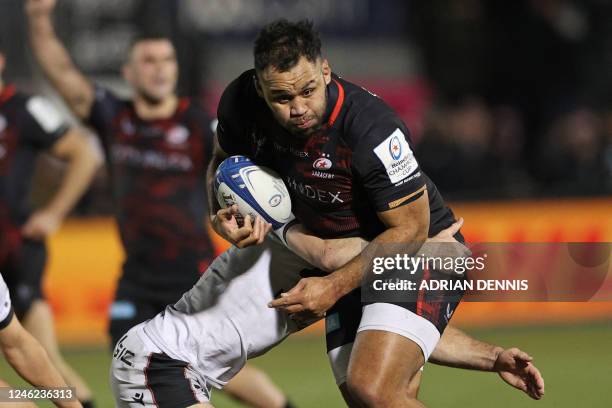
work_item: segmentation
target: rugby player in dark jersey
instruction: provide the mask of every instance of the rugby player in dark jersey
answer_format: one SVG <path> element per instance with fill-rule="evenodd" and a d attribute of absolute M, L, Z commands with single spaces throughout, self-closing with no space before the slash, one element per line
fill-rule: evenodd
<path fill-rule="evenodd" d="M 327 61 L 321 58 L 320 41 L 310 24 L 281 21 L 265 26 L 255 44 L 255 69 L 247 71 L 229 85 L 222 96 L 218 111 L 217 143 L 214 159 L 209 170 L 209 186 L 216 163 L 228 155 L 241 154 L 278 171 L 285 181 L 291 194 L 294 214 L 304 227 L 320 238 L 360 237 L 371 242 L 366 250 L 374 245 L 402 244 L 412 256 L 426 239 L 453 225 L 455 219 L 431 180 L 421 171 L 413 153 L 408 129 L 393 110 L 375 95 L 333 74 Z M 291 314 L 307 312 L 322 316 L 327 312 L 327 331 L 328 349 L 336 376 L 347 401 L 359 406 L 423 406 L 414 395 L 406 392 L 410 383 L 436 347 L 462 295 L 459 291 L 443 301 L 428 301 L 427 293 L 418 301 L 393 303 L 375 302 L 362 305 L 358 289 L 363 281 L 361 259 L 356 258 L 345 266 L 326 276 L 303 279 L 296 287 L 271 304 Z M 250 226 L 238 227 L 233 216 L 235 209 L 215 211 L 215 203 L 211 200 L 212 224 L 217 232 L 240 248 L 260 242 L 261 238 Z M 467 341 L 464 334 L 455 329 L 446 345 L 477 348 L 485 346 L 475 341 Z"/>
<path fill-rule="evenodd" d="M 56 0 L 29 0 L 27 6 L 33 51 L 43 70 L 75 115 L 93 127 L 102 141 L 117 205 L 117 221 L 126 257 L 110 314 L 110 334 L 114 345 L 128 329 L 155 316 L 193 286 L 214 256 L 214 249 L 206 228 L 207 202 L 204 178 L 212 140 L 210 118 L 196 101 L 177 97 L 175 91 L 178 69 L 174 47 L 168 38 L 156 36 L 138 38 L 133 44 L 122 74 L 135 92 L 132 100 L 121 99 L 105 88 L 93 85 L 74 65 L 64 47 L 55 35 L 50 17 Z M 281 391 L 258 369 L 248 366 L 224 389 L 231 395 L 255 407 L 282 407 L 290 405 Z"/>
<path fill-rule="evenodd" d="M 2 75 L 5 65 L 5 56 L 0 48 L 0 270 L 13 296 L 13 307 L 26 329 L 43 345 L 51 360 L 69 384 L 76 387 L 78 397 L 88 407 L 91 399 L 91 392 L 83 380 L 69 367 L 60 354 L 54 331 L 52 312 L 42 293 L 42 279 L 47 257 L 45 238 L 57 230 L 62 221 L 88 186 L 101 160 L 92 145 L 78 130 L 67 125 L 63 118 L 48 101 L 41 97 L 28 95 L 18 91 L 15 86 L 3 82 Z M 43 208 L 32 211 L 29 199 L 31 183 L 37 156 L 44 152 L 69 163 L 58 191 Z"/>

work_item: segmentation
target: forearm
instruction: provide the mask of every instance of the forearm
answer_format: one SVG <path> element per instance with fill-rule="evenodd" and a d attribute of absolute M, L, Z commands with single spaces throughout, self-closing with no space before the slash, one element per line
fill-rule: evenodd
<path fill-rule="evenodd" d="M 47 354 L 40 344 L 33 339 L 30 334 L 24 334 L 19 345 L 5 350 L 7 360 L 17 373 L 29 383 L 37 387 L 54 388 L 67 386 L 65 382 L 59 373 L 53 366 L 50 361 Z M 58 401 L 54 403 L 60 408 L 77 407 L 81 405 L 76 401 L 66 401 L 60 402 Z"/>
<path fill-rule="evenodd" d="M 375 257 L 386 256 L 394 256 L 398 254 L 398 250 L 401 246 L 401 255 L 414 256 L 427 238 L 427 228 L 422 224 L 415 225 L 407 225 L 389 228 L 379 235 L 364 248 L 360 255 L 356 256 L 345 265 L 329 275 L 335 289 L 339 296 L 343 296 L 355 289 L 361 286 L 364 280 L 368 278 L 368 272 L 366 266 L 371 264 Z"/>
<path fill-rule="evenodd" d="M 495 363 L 503 348 L 482 342 L 471 337 L 460 330 L 449 325 L 444 332 L 444 333 L 430 357 L 428 362 L 451 367 L 485 371 L 494 371 Z"/>
<path fill-rule="evenodd" d="M 52 212 L 62 218 L 68 214 L 89 186 L 94 176 L 97 169 L 101 163 L 101 159 L 87 140 L 83 139 L 67 158 L 68 164 L 65 174 L 58 190 L 46 207 L 46 210 Z"/>
<path fill-rule="evenodd" d="M 289 248 L 302 258 L 314 266 L 326 272 L 331 272 L 342 267 L 358 255 L 368 242 L 360 238 L 329 239 L 325 240 L 317 237 L 308 232 L 301 224 L 297 224 L 286 231 L 286 240 Z"/>
<path fill-rule="evenodd" d="M 30 14 L 29 19 L 29 31 L 30 41 L 33 53 L 44 73 L 64 99 L 75 115 L 82 119 L 87 118 L 94 98 L 94 90 L 91 84 L 76 67 L 67 51 L 56 35 L 50 16 L 45 14 Z"/>

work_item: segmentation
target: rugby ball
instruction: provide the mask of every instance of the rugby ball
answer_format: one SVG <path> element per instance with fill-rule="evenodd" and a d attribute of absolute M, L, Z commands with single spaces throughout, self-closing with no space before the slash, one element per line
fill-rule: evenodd
<path fill-rule="evenodd" d="M 292 220 L 290 196 L 284 183 L 277 173 L 266 167 L 256 165 L 246 156 L 231 156 L 223 161 L 219 166 L 215 175 L 215 194 L 221 207 L 226 208 L 236 204 L 242 217 L 250 215 L 253 220 L 256 215 L 260 215 L 266 221 L 271 224 L 273 229 L 277 229 Z M 243 222 L 239 219 L 239 223 Z"/>

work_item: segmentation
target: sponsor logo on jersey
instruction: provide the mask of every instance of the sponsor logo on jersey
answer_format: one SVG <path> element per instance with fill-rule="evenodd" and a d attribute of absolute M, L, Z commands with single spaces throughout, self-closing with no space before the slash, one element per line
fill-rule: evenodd
<path fill-rule="evenodd" d="M 166 134 L 166 140 L 169 144 L 176 145 L 182 145 L 188 140 L 190 132 L 186 127 L 178 125 L 180 126 L 175 126 L 169 130 Z"/>
<path fill-rule="evenodd" d="M 332 163 L 329 159 L 324 157 L 320 157 L 313 162 L 313 168 L 317 170 L 323 171 L 328 170 L 332 167 Z"/>
<path fill-rule="evenodd" d="M 5 130 L 7 126 L 7 122 L 6 118 L 2 115 L 0 115 L 0 139 L 2 136 L 2 134 L 4 130 Z"/>
<path fill-rule="evenodd" d="M 115 145 L 112 149 L 113 159 L 118 163 L 131 165 L 143 168 L 151 168 L 161 170 L 189 171 L 194 167 L 191 156 L 177 152 L 166 153 L 153 150 L 142 150 L 126 145 Z"/>
<path fill-rule="evenodd" d="M 373 150 L 376 155 L 382 163 L 392 184 L 396 184 L 407 178 L 418 169 L 418 164 L 410 147 L 402 131 L 398 128 L 388 137 L 377 146 Z"/>
<path fill-rule="evenodd" d="M 296 181 L 293 177 L 287 177 L 287 186 L 292 189 L 296 192 L 310 199 L 314 199 L 320 202 L 325 203 L 344 203 L 344 200 L 340 196 L 341 192 L 339 191 L 334 192 L 323 190 L 301 182 Z"/>
<path fill-rule="evenodd" d="M 275 150 L 285 153 L 289 153 L 297 157 L 303 158 L 307 158 L 309 157 L 309 153 L 304 151 L 301 151 L 296 149 L 291 146 L 287 147 L 282 145 L 277 142 L 274 142 L 274 146 Z"/>
<path fill-rule="evenodd" d="M 336 174 L 324 172 L 315 170 L 313 170 L 311 174 L 312 174 L 312 176 L 323 179 L 332 179 L 336 176 L 334 175 Z"/>

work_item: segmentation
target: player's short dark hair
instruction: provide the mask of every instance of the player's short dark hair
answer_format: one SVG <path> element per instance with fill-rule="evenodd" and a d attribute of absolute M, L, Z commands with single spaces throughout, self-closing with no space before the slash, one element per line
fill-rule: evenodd
<path fill-rule="evenodd" d="M 2 36 L 0 36 L 0 53 L 5 54 L 6 52 L 5 48 L 5 44 Z"/>
<path fill-rule="evenodd" d="M 129 49 L 130 53 L 136 45 L 142 42 L 149 41 L 153 41 L 164 40 L 168 41 L 173 44 L 172 39 L 169 35 L 159 32 L 145 32 L 139 34 L 132 39 L 130 43 Z"/>
<path fill-rule="evenodd" d="M 300 58 L 304 57 L 311 62 L 315 62 L 321 55 L 321 41 L 316 30 L 313 29 L 313 23 L 307 20 L 303 20 L 296 22 L 290 22 L 285 19 L 279 19 L 263 27 L 256 38 L 254 46 L 254 61 L 255 69 L 260 72 L 271 65 L 281 72 L 287 71 L 297 64 Z"/>

